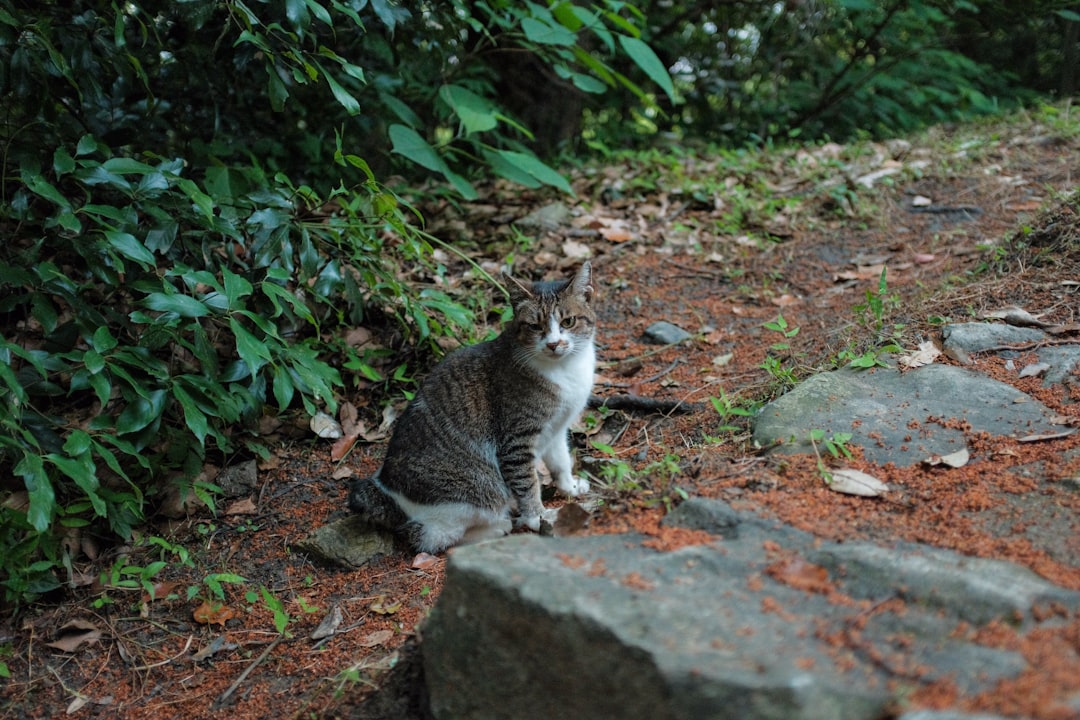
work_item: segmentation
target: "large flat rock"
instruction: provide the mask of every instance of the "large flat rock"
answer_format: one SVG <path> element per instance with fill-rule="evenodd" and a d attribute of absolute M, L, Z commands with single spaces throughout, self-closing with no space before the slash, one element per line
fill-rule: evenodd
<path fill-rule="evenodd" d="M 827 436 L 850 432 L 853 444 L 860 446 L 867 460 L 880 465 L 892 462 L 899 466 L 913 465 L 934 455 L 946 455 L 965 447 L 964 432 L 950 421 L 958 420 L 970 426 L 970 431 L 1017 437 L 1058 432 L 1063 428 L 1052 423 L 1056 414 L 1038 401 L 1008 385 L 971 370 L 948 365 L 934 364 L 903 372 L 893 368 L 845 369 L 815 375 L 765 407 L 754 420 L 754 441 L 779 452 L 813 452 L 809 437 L 812 430 L 823 430 Z"/>
<path fill-rule="evenodd" d="M 422 634 L 422 652 L 434 718 L 459 720 L 534 717 L 704 720 L 710 718 L 856 720 L 878 718 L 916 685 L 948 677 L 966 692 L 979 692 L 1027 667 L 1022 655 L 967 643 L 955 631 L 960 624 L 1002 618 L 1037 625 L 1036 605 L 1052 602 L 1080 609 L 1080 594 L 1056 587 L 1021 567 L 913 545 L 888 549 L 865 543 L 819 543 L 806 534 L 733 511 L 721 502 L 693 499 L 684 514 L 700 526 L 713 516 L 726 536 L 712 543 L 660 554 L 632 535 L 553 538 L 520 535 L 452 551 L 444 590 Z"/>

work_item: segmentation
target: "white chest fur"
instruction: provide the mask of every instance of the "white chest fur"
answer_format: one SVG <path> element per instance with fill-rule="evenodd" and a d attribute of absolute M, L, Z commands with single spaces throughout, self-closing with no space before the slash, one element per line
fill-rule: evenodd
<path fill-rule="evenodd" d="M 535 369 L 546 379 L 559 388 L 560 406 L 549 426 L 554 432 L 564 432 L 586 406 L 593 387 L 595 368 L 595 349 L 591 342 L 570 355 L 558 358 L 536 358 Z"/>

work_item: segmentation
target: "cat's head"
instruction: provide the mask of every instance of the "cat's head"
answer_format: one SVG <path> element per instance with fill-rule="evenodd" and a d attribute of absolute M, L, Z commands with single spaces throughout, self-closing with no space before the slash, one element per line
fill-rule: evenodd
<path fill-rule="evenodd" d="M 512 333 L 522 351 L 530 358 L 553 361 L 571 356 L 591 346 L 595 331 L 595 314 L 592 307 L 593 294 L 591 264 L 586 261 L 570 279 L 546 282 L 524 283 L 504 274 L 513 309 L 514 319 L 508 331 Z"/>

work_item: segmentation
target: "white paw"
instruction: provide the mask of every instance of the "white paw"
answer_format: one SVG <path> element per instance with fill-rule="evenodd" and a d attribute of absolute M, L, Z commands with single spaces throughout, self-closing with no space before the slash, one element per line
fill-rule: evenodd
<path fill-rule="evenodd" d="M 534 532 L 539 532 L 541 523 L 541 514 L 535 514 L 537 515 L 520 516 L 514 520 L 514 526 L 518 528 L 524 527 Z"/>
<path fill-rule="evenodd" d="M 559 513 L 559 508 L 545 508 L 541 513 L 541 520 L 549 524 L 553 525 L 558 517 Z"/>
<path fill-rule="evenodd" d="M 576 497 L 584 494 L 589 491 L 589 483 L 585 478 L 576 477 L 568 474 L 567 479 L 560 481 L 557 485 L 562 492 L 569 497 Z"/>

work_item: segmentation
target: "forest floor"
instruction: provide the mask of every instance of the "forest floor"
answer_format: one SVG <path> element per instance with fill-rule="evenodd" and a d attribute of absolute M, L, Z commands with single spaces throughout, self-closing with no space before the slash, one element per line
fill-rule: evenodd
<path fill-rule="evenodd" d="M 1080 114 L 1064 106 L 981 124 L 935 128 L 902 141 L 741 152 L 661 149 L 570 170 L 576 197 L 562 199 L 571 216 L 549 228 L 511 224 L 558 200 L 552 193 L 495 185 L 478 202 L 423 206 L 429 231 L 494 275 L 512 258 L 516 275 L 533 278 L 564 276 L 591 257 L 599 312 L 597 395 L 637 395 L 680 403 L 679 411 L 589 410 L 574 437 L 578 470 L 591 474 L 598 507 L 581 533 L 633 530 L 655 536 L 657 550 L 680 544 L 679 531 L 659 526 L 659 518 L 686 493 L 720 497 L 827 538 L 907 539 L 1022 564 L 1065 588 L 1080 589 L 1080 556 L 1072 565 L 1050 559 L 1014 534 L 993 534 L 970 521 L 970 510 L 1010 501 L 1007 468 L 1045 460 L 1066 483 L 1040 483 L 1034 491 L 1054 494 L 1060 507 L 1080 511 L 1080 461 L 1067 468 L 1061 454 L 1080 446 L 1080 434 L 1040 444 L 983 439 L 982 460 L 960 469 L 951 484 L 926 482 L 925 468 L 871 468 L 856 456 L 852 463 L 910 491 L 901 501 L 848 497 L 825 489 L 814 455 L 768 459 L 750 442 L 746 413 L 785 391 L 793 382 L 894 343 L 909 351 L 939 337 L 941 325 L 1017 306 L 1050 323 L 1080 323 L 1080 225 L 1074 193 L 1080 180 Z M 374 472 L 385 448 L 385 432 L 367 431 L 352 448 L 280 431 L 274 458 L 260 467 L 251 497 L 177 520 L 159 519 L 140 531 L 141 542 L 100 552 L 72 570 L 92 581 L 0 624 L 0 658 L 11 672 L 0 691 L 0 718 L 92 717 L 279 718 L 356 716 L 393 667 L 415 651 L 416 630 L 439 596 L 446 560 L 399 551 L 356 570 L 325 567 L 294 551 L 294 544 L 315 528 L 344 515 L 348 478 Z M 1019 380 L 990 358 L 976 358 L 980 370 L 1018 386 L 1078 424 L 1080 383 L 1071 384 L 1073 398 L 1042 391 L 1036 378 Z M 441 249 L 438 257 L 450 270 L 443 291 L 495 293 L 461 257 Z M 915 698 L 925 706 L 1006 712 L 1016 687 L 981 697 Z M 642 331 L 660 319 L 682 326 L 693 338 L 675 345 L 647 344 Z M 369 428 L 379 426 L 379 409 L 362 387 L 346 397 Z M 1032 701 L 1019 714 L 1055 718 Z M 1054 658 L 1043 658 L 1044 678 L 1054 678 Z M 480 320 L 497 329 L 498 312 Z M 1080 620 L 1074 618 L 1071 637 L 1080 637 Z"/>

